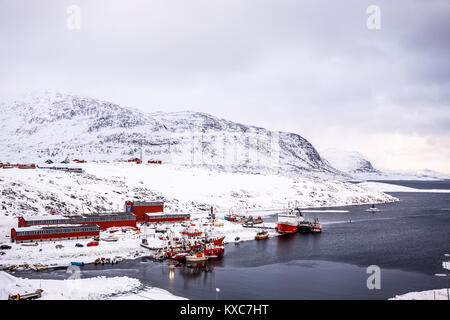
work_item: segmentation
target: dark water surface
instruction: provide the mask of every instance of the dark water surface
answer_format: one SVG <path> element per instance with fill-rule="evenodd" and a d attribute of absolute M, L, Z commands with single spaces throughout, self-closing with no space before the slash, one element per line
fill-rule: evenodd
<path fill-rule="evenodd" d="M 144 285 L 163 288 L 174 294 L 192 299 L 384 299 L 407 292 L 445 288 L 445 278 L 433 276 L 442 272 L 443 255 L 450 252 L 450 193 L 390 193 L 401 200 L 397 203 L 377 205 L 380 211 L 375 213 L 366 211 L 368 205 L 332 208 L 349 212 L 328 212 L 306 213 L 308 218 L 319 217 L 324 227 L 322 234 L 296 234 L 277 237 L 262 241 L 249 241 L 238 244 L 226 244 L 225 258 L 190 267 L 172 262 L 154 262 L 150 259 L 143 258 L 114 265 L 97 266 L 89 265 L 82 268 L 82 277 L 107 276 L 126 276 L 138 278 Z M 366 285 L 367 269 L 371 264 L 381 267 L 381 289 L 369 290 Z M 18 276 L 66 279 L 69 275 L 63 271 L 45 272 L 22 272 Z M 426 184 L 428 189 L 450 189 L 450 182 L 420 182 L 422 189 Z M 418 188 L 409 181 L 396 183 Z M 216 294 L 216 288 L 220 288 L 220 293 Z M 275 216 L 268 220 L 275 221 Z"/>

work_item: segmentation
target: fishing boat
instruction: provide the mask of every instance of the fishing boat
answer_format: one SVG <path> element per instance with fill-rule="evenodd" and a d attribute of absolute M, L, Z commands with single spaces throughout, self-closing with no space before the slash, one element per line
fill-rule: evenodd
<path fill-rule="evenodd" d="M 209 258 L 202 252 L 197 253 L 188 255 L 185 256 L 186 262 L 198 262 L 205 261 Z"/>
<path fill-rule="evenodd" d="M 172 253 L 169 255 L 168 253 L 168 258 L 175 260 L 185 260 L 185 257 L 190 253 L 184 252 L 181 252 L 177 253 Z"/>
<path fill-rule="evenodd" d="M 209 258 L 219 258 L 223 256 L 224 252 L 224 246 L 218 246 L 209 244 L 208 243 L 203 251 L 203 253 Z"/>
<path fill-rule="evenodd" d="M 235 214 L 232 215 L 224 216 L 224 219 L 231 222 L 236 222 L 237 220 L 237 215 L 233 215 Z"/>
<path fill-rule="evenodd" d="M 244 223 L 243 226 L 246 227 L 253 227 L 254 226 L 254 222 L 252 221 L 248 221 Z"/>
<path fill-rule="evenodd" d="M 313 233 L 318 233 L 322 232 L 322 228 L 318 218 L 316 217 L 310 227 L 310 231 Z"/>
<path fill-rule="evenodd" d="M 263 219 L 259 216 L 256 218 L 258 219 L 254 219 L 253 222 L 255 224 L 259 224 L 263 223 Z"/>
<path fill-rule="evenodd" d="M 202 231 L 195 229 L 191 226 L 186 228 L 182 231 L 179 233 L 189 236 L 198 236 L 202 234 Z"/>
<path fill-rule="evenodd" d="M 265 230 L 264 231 L 258 232 L 255 236 L 255 240 L 263 240 L 268 238 L 269 237 L 269 233 Z"/>
<path fill-rule="evenodd" d="M 304 220 L 302 221 L 300 221 L 297 227 L 297 231 L 301 233 L 309 233 L 311 230 L 312 223 L 310 221 Z"/>
<path fill-rule="evenodd" d="M 278 214 L 277 231 L 280 233 L 294 233 L 298 231 L 298 227 L 301 222 L 305 220 L 301 212 L 298 208 L 295 208 L 290 210 L 286 212 L 280 213 Z"/>
<path fill-rule="evenodd" d="M 225 239 L 225 236 L 220 237 L 212 238 L 208 239 L 208 242 L 212 242 L 215 245 L 219 246 L 223 244 L 223 240 Z"/>

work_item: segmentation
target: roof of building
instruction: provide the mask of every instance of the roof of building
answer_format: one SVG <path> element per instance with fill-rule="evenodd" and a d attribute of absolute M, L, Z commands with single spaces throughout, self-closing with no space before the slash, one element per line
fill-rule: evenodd
<path fill-rule="evenodd" d="M 174 216 L 190 216 L 190 214 L 186 213 L 172 213 L 156 212 L 153 212 L 149 213 L 145 213 L 145 215 L 150 216 L 169 216 L 167 217 Z"/>
<path fill-rule="evenodd" d="M 20 217 L 22 218 L 26 221 L 30 221 L 61 220 L 67 220 L 79 218 L 96 218 L 105 217 L 126 216 L 131 218 L 136 216 L 135 215 L 131 213 L 127 212 L 110 212 L 108 213 L 102 213 L 84 214 L 72 215 L 68 216 L 58 215 L 50 215 L 32 216 Z"/>
<path fill-rule="evenodd" d="M 25 219 L 27 221 L 33 221 L 52 220 L 56 220 L 69 219 L 65 216 L 59 215 L 41 215 L 39 216 L 25 216 L 27 217 L 22 216 L 21 218 Z"/>
<path fill-rule="evenodd" d="M 134 201 L 133 204 L 135 206 L 151 206 L 162 205 L 165 203 L 162 201 Z"/>
<path fill-rule="evenodd" d="M 68 229 L 76 227 L 91 227 L 95 226 L 99 229 L 99 225 L 89 224 L 90 225 L 82 224 L 58 224 L 56 225 L 36 226 L 14 228 L 11 228 L 16 230 L 16 232 L 31 231 L 37 231 L 53 229 Z"/>

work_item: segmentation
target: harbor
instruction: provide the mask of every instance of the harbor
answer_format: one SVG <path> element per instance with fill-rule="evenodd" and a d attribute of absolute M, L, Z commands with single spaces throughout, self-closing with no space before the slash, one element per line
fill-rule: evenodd
<path fill-rule="evenodd" d="M 449 223 L 448 198 L 445 194 L 410 193 L 394 195 L 403 197 L 399 203 L 377 205 L 379 212 L 368 212 L 368 205 L 327 208 L 305 210 L 304 214 L 308 220 L 320 219 L 323 229 L 321 234 L 308 233 L 278 234 L 261 241 L 251 241 L 259 228 L 244 228 L 241 223 L 223 222 L 234 228 L 240 226 L 242 230 L 252 230 L 248 237 L 240 235 L 245 241 L 236 242 L 231 233 L 227 237 L 230 241 L 224 241 L 224 257 L 192 263 L 170 258 L 155 260 L 151 250 L 145 248 L 141 256 L 124 260 L 117 264 L 86 264 L 81 267 L 81 277 L 88 278 L 104 275 L 111 276 L 123 275 L 136 278 L 146 285 L 165 289 L 176 295 L 194 299 L 216 299 L 215 287 L 220 289 L 219 299 L 245 299 L 251 296 L 257 299 L 299 299 L 303 298 L 320 299 L 387 299 L 399 294 L 414 291 L 429 290 L 445 286 L 445 280 L 433 275 L 441 272 L 441 258 L 447 244 L 440 240 L 448 236 L 445 226 Z M 365 283 L 367 276 L 366 267 L 374 263 L 382 267 L 382 290 L 367 290 Z M 67 279 L 65 270 L 49 270 L 37 272 L 31 270 L 11 273 L 29 278 L 56 279 Z M 275 227 L 278 220 L 277 214 L 263 215 L 264 224 Z M 180 224 L 176 228 L 181 231 L 187 229 Z M 156 238 L 160 235 L 165 237 L 165 233 L 154 233 Z M 422 248 L 413 254 L 411 248 Z M 289 279 L 294 279 L 297 285 L 293 286 Z M 415 206 L 418 200 L 423 204 L 419 207 Z M 195 227 L 200 228 L 198 221 L 194 221 Z M 148 234 L 149 240 L 154 238 Z"/>

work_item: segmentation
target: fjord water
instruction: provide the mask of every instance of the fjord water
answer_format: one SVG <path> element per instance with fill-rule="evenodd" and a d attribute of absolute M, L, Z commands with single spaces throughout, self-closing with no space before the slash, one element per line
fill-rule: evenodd
<path fill-rule="evenodd" d="M 386 299 L 405 292 L 438 289 L 446 287 L 445 278 L 433 276 L 442 272 L 443 255 L 450 252 L 450 193 L 390 193 L 401 200 L 395 203 L 377 205 L 380 211 L 374 213 L 367 211 L 369 205 L 328 208 L 335 210 L 345 210 L 349 212 L 328 212 L 306 213 L 309 218 L 318 217 L 323 225 L 323 234 L 296 234 L 277 237 L 262 241 L 249 241 L 238 244 L 226 244 L 225 258 L 190 267 L 169 261 L 157 263 L 146 257 L 112 266 L 108 265 L 102 266 L 87 265 L 81 269 L 81 277 L 108 276 L 126 276 L 138 278 L 146 286 L 163 288 L 174 294 L 193 299 Z M 367 268 L 370 264 L 381 267 L 381 289 L 368 290 L 366 283 L 368 277 Z M 450 189 L 450 181 L 424 182 L 397 182 L 396 184 L 425 189 Z M 66 279 L 69 275 L 63 271 L 45 272 L 20 272 L 20 277 Z M 274 216 L 266 220 L 276 221 Z"/>

